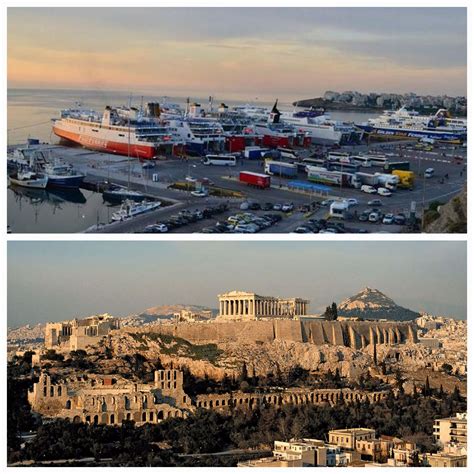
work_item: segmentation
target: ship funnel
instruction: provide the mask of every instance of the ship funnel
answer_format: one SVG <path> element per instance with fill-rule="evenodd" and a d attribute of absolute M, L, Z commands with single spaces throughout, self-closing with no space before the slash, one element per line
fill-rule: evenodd
<path fill-rule="evenodd" d="M 271 111 L 269 119 L 270 123 L 279 123 L 281 114 L 277 107 L 278 101 L 278 99 L 276 99 L 276 101 Z"/>
<path fill-rule="evenodd" d="M 104 111 L 101 124 L 106 127 L 110 126 L 111 113 L 111 109 L 110 106 L 106 106 Z"/>

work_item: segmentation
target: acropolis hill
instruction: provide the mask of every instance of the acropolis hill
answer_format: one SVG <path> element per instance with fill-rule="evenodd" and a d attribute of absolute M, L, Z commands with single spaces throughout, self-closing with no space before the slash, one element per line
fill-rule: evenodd
<path fill-rule="evenodd" d="M 60 323 L 48 323 L 45 330 L 45 347 L 69 350 L 85 349 L 88 345 L 96 344 L 101 336 L 123 332 L 139 334 L 144 332 L 162 334 L 181 338 L 194 343 L 222 343 L 229 342 L 266 343 L 278 340 L 319 345 L 326 344 L 361 349 L 371 344 L 390 345 L 417 342 L 415 326 L 409 322 L 365 321 L 326 321 L 319 317 L 311 317 L 307 316 L 308 301 L 300 298 L 285 298 L 267 297 L 248 292 L 234 291 L 219 295 L 219 315 L 216 319 L 203 322 L 187 322 L 171 324 L 154 324 L 143 327 L 129 327 L 119 329 L 118 320 L 107 315 L 102 315 L 81 320 L 67 321 Z"/>

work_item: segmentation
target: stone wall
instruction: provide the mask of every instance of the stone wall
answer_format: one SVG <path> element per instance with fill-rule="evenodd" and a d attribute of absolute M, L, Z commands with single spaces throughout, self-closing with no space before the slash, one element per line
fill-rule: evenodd
<path fill-rule="evenodd" d="M 221 394 L 211 394 L 199 395 L 192 399 L 183 391 L 183 372 L 175 370 L 155 371 L 154 384 L 137 384 L 124 379 L 118 380 L 112 377 L 78 378 L 54 383 L 48 374 L 42 373 L 39 380 L 28 394 L 28 399 L 33 411 L 49 418 L 62 418 L 74 422 L 78 422 L 115 425 L 130 420 L 138 424 L 149 423 L 158 423 L 165 419 L 172 417 L 185 418 L 198 409 L 220 410 L 237 409 L 253 409 L 261 405 L 270 405 L 279 406 L 289 404 L 327 404 L 334 405 L 341 402 L 346 403 L 357 401 L 377 402 L 388 396 L 386 391 L 372 392 L 356 391 L 348 389 L 292 389 L 261 393 L 246 393 L 239 391 Z"/>
<path fill-rule="evenodd" d="M 417 342 L 416 332 L 412 323 L 402 322 L 367 321 L 334 321 L 282 320 L 268 320 L 237 322 L 220 322 L 165 324 L 148 325 L 144 328 L 123 328 L 122 331 L 141 333 L 155 332 L 182 338 L 196 344 L 235 342 L 271 342 L 276 339 L 286 340 L 294 342 L 305 342 L 317 345 L 339 345 L 359 349 L 374 343 L 385 345 L 403 344 L 409 342 Z"/>

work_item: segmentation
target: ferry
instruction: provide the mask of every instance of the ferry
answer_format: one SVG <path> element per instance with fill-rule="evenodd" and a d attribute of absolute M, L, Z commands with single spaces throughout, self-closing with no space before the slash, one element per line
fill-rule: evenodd
<path fill-rule="evenodd" d="M 106 106 L 102 115 L 93 110 L 80 108 L 66 109 L 61 111 L 60 119 L 53 119 L 53 131 L 58 137 L 81 145 L 85 148 L 143 159 L 151 159 L 160 154 L 175 154 L 175 148 L 183 144 L 183 141 L 173 134 L 167 125 L 159 121 L 159 103 L 148 103 L 146 112 L 134 107 L 116 107 Z"/>
<path fill-rule="evenodd" d="M 385 111 L 381 116 L 356 125 L 359 128 L 369 135 L 373 135 L 398 138 L 404 138 L 427 139 L 455 143 L 461 143 L 465 141 L 467 137 L 467 120 L 460 118 L 450 118 L 448 112 L 444 109 L 439 109 L 434 116 L 426 116 L 420 115 L 415 111 L 408 111 L 404 106 L 396 111 Z"/>
<path fill-rule="evenodd" d="M 225 147 L 226 139 L 222 125 L 217 119 L 206 117 L 204 112 L 199 103 L 187 104 L 187 109 L 183 117 L 175 118 L 164 118 L 163 123 L 167 125 L 172 132 L 185 144 L 186 154 L 197 156 L 204 156 L 210 153 L 220 153 L 224 151 Z"/>
<path fill-rule="evenodd" d="M 361 133 L 353 124 L 340 121 L 331 120 L 330 116 L 321 109 L 306 109 L 301 111 L 285 112 L 281 112 L 281 120 L 286 123 L 294 125 L 299 129 L 309 134 L 313 143 L 323 145 L 346 144 L 360 141 Z"/>

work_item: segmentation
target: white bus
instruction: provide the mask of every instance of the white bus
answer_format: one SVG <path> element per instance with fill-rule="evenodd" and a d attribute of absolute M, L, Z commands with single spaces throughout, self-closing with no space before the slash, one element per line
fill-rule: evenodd
<path fill-rule="evenodd" d="M 350 157 L 349 153 L 343 152 L 338 152 L 332 151 L 328 153 L 327 158 L 328 161 L 336 161 L 344 163 L 350 163 Z"/>
<path fill-rule="evenodd" d="M 206 156 L 203 161 L 204 166 L 205 165 L 230 166 L 236 166 L 236 157 L 233 155 L 206 155 Z"/>
<path fill-rule="evenodd" d="M 389 163 L 388 158 L 384 155 L 366 155 L 371 158 L 370 159 L 372 164 L 372 166 L 382 167 L 386 167 L 384 166 Z"/>
<path fill-rule="evenodd" d="M 280 147 L 279 148 L 278 146 L 277 151 L 281 153 L 282 158 L 285 158 L 298 159 L 299 155 L 297 151 L 291 149 Z"/>
<path fill-rule="evenodd" d="M 372 161 L 370 156 L 364 155 L 355 155 L 351 157 L 353 161 L 354 162 L 358 164 L 362 167 L 371 167 L 372 165 Z"/>

